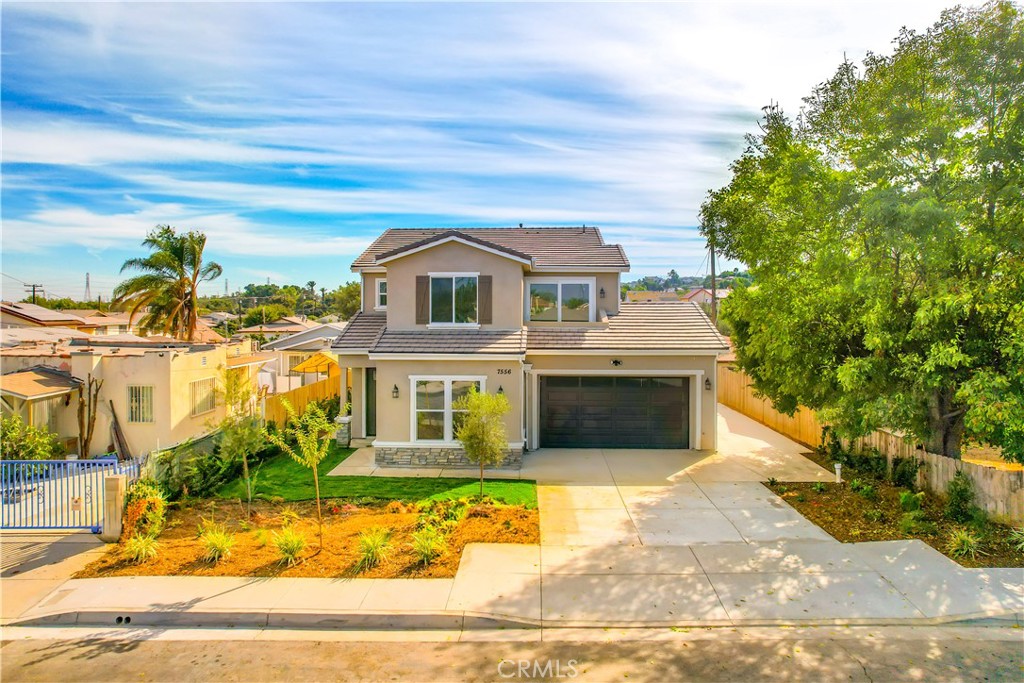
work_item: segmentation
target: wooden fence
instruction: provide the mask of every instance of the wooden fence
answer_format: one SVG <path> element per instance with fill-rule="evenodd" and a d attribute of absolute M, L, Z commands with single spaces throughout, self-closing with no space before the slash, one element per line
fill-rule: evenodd
<path fill-rule="evenodd" d="M 301 414 L 308 403 L 340 395 L 340 379 L 337 375 L 317 382 L 282 393 L 268 396 L 265 401 L 265 411 L 264 416 L 266 421 L 284 425 L 288 418 L 287 413 L 282 403 L 282 399 L 286 399 L 297 413 Z"/>
<path fill-rule="evenodd" d="M 949 481 L 961 470 L 974 482 L 977 504 L 991 514 L 998 515 L 1017 523 L 1024 522 L 1024 471 L 1007 471 L 968 462 L 924 451 L 913 441 L 886 430 L 878 430 L 849 444 L 852 450 L 859 451 L 874 449 L 886 457 L 890 472 L 895 458 L 913 458 L 924 465 L 918 470 L 918 486 L 934 493 L 944 494 Z M 778 413 L 769 400 L 755 396 L 748 376 L 730 363 L 718 363 L 718 401 L 796 441 L 812 448 L 820 447 L 823 425 L 814 411 L 801 407 L 793 417 Z"/>

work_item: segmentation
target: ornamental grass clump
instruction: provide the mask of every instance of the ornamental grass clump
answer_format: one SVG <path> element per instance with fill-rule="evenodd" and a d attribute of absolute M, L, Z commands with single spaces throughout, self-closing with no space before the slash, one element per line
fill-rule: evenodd
<path fill-rule="evenodd" d="M 360 558 L 359 567 L 364 570 L 376 567 L 391 554 L 390 539 L 391 531 L 382 527 L 375 527 L 362 532 L 359 537 L 358 544 Z"/>
<path fill-rule="evenodd" d="M 123 545 L 122 552 L 122 556 L 133 563 L 137 564 L 141 564 L 155 558 L 158 554 L 159 544 L 153 535 L 136 534 L 127 539 Z"/>
<path fill-rule="evenodd" d="M 273 541 L 280 555 L 280 561 L 285 563 L 288 566 L 292 566 L 297 563 L 300 555 L 306 545 L 306 539 L 302 534 L 290 527 L 285 527 L 278 533 L 273 534 Z"/>
<path fill-rule="evenodd" d="M 969 557 L 975 560 L 979 554 L 984 554 L 981 550 L 981 537 L 973 531 L 965 528 L 956 528 L 951 531 L 947 539 L 946 548 L 950 555 L 956 557 Z"/>
<path fill-rule="evenodd" d="M 412 534 L 412 542 L 410 546 L 419 561 L 421 565 L 428 565 L 445 551 L 447 546 L 447 542 L 444 536 L 436 528 L 427 526 Z"/>
<path fill-rule="evenodd" d="M 204 547 L 204 551 L 202 556 L 205 561 L 212 563 L 216 563 L 230 555 L 231 551 L 235 544 L 235 540 L 234 535 L 227 531 L 225 527 L 221 525 L 214 525 L 206 530 L 203 534 L 201 539 Z"/>

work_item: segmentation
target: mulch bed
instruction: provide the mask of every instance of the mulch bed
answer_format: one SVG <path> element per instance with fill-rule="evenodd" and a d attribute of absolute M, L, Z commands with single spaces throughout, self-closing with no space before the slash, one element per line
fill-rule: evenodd
<path fill-rule="evenodd" d="M 416 531 L 419 512 L 415 506 L 392 503 L 385 505 L 352 505 L 340 501 L 324 501 L 324 550 L 318 551 L 315 502 L 280 504 L 253 501 L 253 517 L 249 521 L 237 501 L 196 501 L 169 510 L 167 525 L 158 538 L 159 550 L 157 557 L 140 565 L 123 559 L 119 544 L 78 573 L 75 578 L 122 576 L 203 576 L 413 578 L 442 578 L 455 576 L 465 545 L 475 542 L 539 544 L 539 511 L 518 506 L 482 506 L 461 520 L 448 536 L 446 552 L 427 566 L 420 565 L 410 548 L 412 533 Z M 359 568 L 358 540 L 360 532 L 375 527 L 384 527 L 391 531 L 390 556 L 375 568 L 363 571 Z M 199 526 L 212 520 L 234 534 L 235 544 L 229 556 L 214 564 L 202 560 L 204 547 L 199 535 Z M 272 539 L 288 522 L 289 511 L 297 513 L 299 519 L 290 525 L 306 537 L 307 545 L 298 564 L 289 567 L 282 563 Z"/>
<path fill-rule="evenodd" d="M 936 524 L 934 533 L 905 533 L 898 527 L 903 513 L 900 503 L 900 493 L 904 490 L 888 482 L 860 475 L 847 465 L 843 470 L 843 483 L 825 482 L 823 492 L 816 491 L 813 483 L 768 483 L 768 487 L 808 519 L 842 542 L 861 542 L 895 540 L 918 538 L 965 567 L 1024 567 L 1024 554 L 1015 549 L 1009 539 L 1010 527 L 991 521 L 982 529 L 978 530 L 983 539 L 982 550 L 985 554 L 975 558 L 951 555 L 946 548 L 947 539 L 952 530 L 966 526 L 944 518 L 944 499 L 927 492 L 921 505 L 927 520 Z M 877 500 L 869 500 L 851 488 L 851 482 L 857 478 L 877 489 Z M 819 454 L 807 452 L 806 457 L 831 470 L 831 465 Z"/>

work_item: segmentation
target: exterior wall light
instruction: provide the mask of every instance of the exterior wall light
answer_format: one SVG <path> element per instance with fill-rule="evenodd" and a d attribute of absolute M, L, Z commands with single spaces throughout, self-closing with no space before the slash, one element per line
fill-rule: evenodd
<path fill-rule="evenodd" d="M 712 388 L 712 384 L 710 378 L 705 378 L 704 385 L 706 391 L 710 391 Z"/>
<path fill-rule="evenodd" d="M 396 383 L 393 387 L 392 393 L 392 397 L 395 399 L 399 398 L 399 389 Z"/>
<path fill-rule="evenodd" d="M 601 299 L 605 299 L 606 295 L 605 290 L 602 286 L 599 291 L 599 296 Z"/>
<path fill-rule="evenodd" d="M 497 393 L 497 394 L 502 395 L 504 394 L 503 388 L 500 384 Z"/>

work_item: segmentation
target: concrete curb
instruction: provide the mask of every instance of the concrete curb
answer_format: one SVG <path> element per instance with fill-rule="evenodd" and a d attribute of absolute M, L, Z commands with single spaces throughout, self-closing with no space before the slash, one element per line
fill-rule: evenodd
<path fill-rule="evenodd" d="M 276 610 L 190 611 L 153 611 L 129 609 L 55 611 L 54 613 L 10 621 L 6 626 L 70 626 L 232 628 L 333 629 L 342 630 L 501 630 L 555 628 L 706 628 L 860 626 L 938 626 L 981 621 L 1019 627 L 1024 625 L 1024 612 L 992 611 L 940 617 L 894 618 L 849 618 L 793 620 L 789 619 L 634 621 L 627 620 L 602 622 L 563 620 L 540 620 L 492 614 L 453 611 L 412 613 L 355 611 L 309 612 Z"/>

